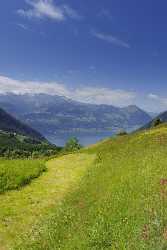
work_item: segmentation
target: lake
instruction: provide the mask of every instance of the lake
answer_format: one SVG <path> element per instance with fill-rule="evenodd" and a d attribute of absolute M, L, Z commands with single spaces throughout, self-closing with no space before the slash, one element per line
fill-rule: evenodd
<path fill-rule="evenodd" d="M 104 131 L 100 132 L 66 132 L 58 133 L 54 135 L 45 135 L 48 140 L 52 143 L 58 146 L 64 146 L 68 139 L 72 137 L 76 137 L 79 141 L 81 145 L 86 146 L 93 144 L 103 139 L 113 136 L 113 135 L 112 131 Z"/>

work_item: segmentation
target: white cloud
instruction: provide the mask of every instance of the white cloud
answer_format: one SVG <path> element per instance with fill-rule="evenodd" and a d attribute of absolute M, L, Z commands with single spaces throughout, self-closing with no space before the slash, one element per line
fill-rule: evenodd
<path fill-rule="evenodd" d="M 12 79 L 4 76 L 0 76 L 0 93 L 3 94 L 10 92 L 10 93 L 19 94 L 38 94 L 42 93 L 46 94 L 55 95 L 65 96 L 65 97 L 78 101 L 87 103 L 100 104 L 108 104 L 118 106 L 124 106 L 132 104 L 134 102 L 136 95 L 134 92 L 130 92 L 123 90 L 114 90 L 109 88 L 89 87 L 70 88 L 62 84 L 60 84 L 56 82 L 48 82 L 26 81 L 21 81 Z"/>
<path fill-rule="evenodd" d="M 77 11 L 73 9 L 69 6 L 68 5 L 65 5 L 61 7 L 63 8 L 65 13 L 67 13 L 65 14 L 71 18 L 76 19 L 80 20 L 78 19 L 82 19 L 82 16 L 79 15 Z"/>
<path fill-rule="evenodd" d="M 149 95 L 148 93 L 148 98 L 155 100 L 158 100 L 159 98 L 159 96 L 151 93 Z"/>
<path fill-rule="evenodd" d="M 17 23 L 16 25 L 20 28 L 24 30 L 29 30 L 29 29 L 26 25 L 21 23 Z"/>
<path fill-rule="evenodd" d="M 61 84 L 57 82 L 26 81 L 16 80 L 5 76 L 0 75 L 0 94 L 12 93 L 17 94 L 44 94 L 64 96 L 71 99 L 82 102 L 86 103 L 99 104 L 104 104 L 117 106 L 121 107 L 134 104 L 148 111 L 157 112 L 155 113 L 161 112 L 167 110 L 167 97 L 162 97 L 156 94 L 151 93 L 147 94 L 138 93 L 130 91 L 109 88 L 99 87 L 94 87 L 82 86 L 74 88 L 70 88 L 64 84 Z"/>
<path fill-rule="evenodd" d="M 35 94 L 44 93 L 54 95 L 54 94 L 61 95 L 68 95 L 68 91 L 66 87 L 64 85 L 56 83 L 49 83 L 47 82 L 43 83 L 35 81 L 21 81 L 12 79 L 4 76 L 0 76 L 0 93 L 2 94 L 10 92 L 16 94 L 27 94 L 25 93 L 31 94 Z"/>
<path fill-rule="evenodd" d="M 154 100 L 158 103 L 160 104 L 158 105 L 162 105 L 160 106 L 164 107 L 164 109 L 167 109 L 167 98 L 166 97 L 162 97 L 155 94 L 151 94 L 153 93 L 149 94 L 148 93 L 148 98 Z"/>
<path fill-rule="evenodd" d="M 76 89 L 75 92 L 75 99 L 79 101 L 82 101 L 87 103 L 100 104 L 109 104 L 117 106 L 123 106 L 132 104 L 134 102 L 136 95 L 134 92 L 130 92 L 123 90 L 114 90 L 107 88 L 102 88 L 94 87 L 96 88 L 90 87 L 81 87 L 83 88 Z"/>
<path fill-rule="evenodd" d="M 158 113 L 163 112 L 167 110 L 167 97 L 163 97 L 158 95 L 159 94 L 152 93 L 150 93 L 143 96 L 141 95 L 138 95 L 137 100 L 137 104 L 141 106 L 143 109 L 153 112 Z"/>
<path fill-rule="evenodd" d="M 108 42 L 116 46 L 123 47 L 129 49 L 130 47 L 130 45 L 129 44 L 125 42 L 110 34 L 99 33 L 99 32 L 92 31 L 92 35 L 97 38 L 104 41 Z"/>
<path fill-rule="evenodd" d="M 20 9 L 17 11 L 19 15 L 29 18 L 38 18 L 36 19 L 48 18 L 57 21 L 62 21 L 69 17 L 70 18 L 77 19 L 81 18 L 80 17 L 76 10 L 73 9 L 67 5 L 65 5 L 59 6 L 54 3 L 53 0 L 25 0 L 25 1 L 29 7 L 28 9 Z"/>

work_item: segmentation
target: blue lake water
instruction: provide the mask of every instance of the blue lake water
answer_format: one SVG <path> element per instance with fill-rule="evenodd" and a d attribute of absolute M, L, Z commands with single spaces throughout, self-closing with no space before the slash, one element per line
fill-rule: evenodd
<path fill-rule="evenodd" d="M 54 135 L 45 135 L 48 140 L 54 144 L 58 146 L 64 146 L 68 139 L 72 137 L 76 137 L 79 141 L 81 145 L 86 146 L 93 144 L 99 141 L 109 137 L 113 136 L 113 135 L 112 131 L 104 131 L 100 132 L 73 132 L 69 133 L 65 132 L 66 133 L 58 133 Z"/>

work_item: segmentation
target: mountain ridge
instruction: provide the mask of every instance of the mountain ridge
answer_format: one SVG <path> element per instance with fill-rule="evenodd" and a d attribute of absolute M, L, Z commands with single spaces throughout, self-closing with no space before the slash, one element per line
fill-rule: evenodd
<path fill-rule="evenodd" d="M 78 102 L 67 98 L 62 96 L 42 94 L 38 94 L 32 95 L 28 94 L 20 95 L 9 93 L 5 95 L 0 95 L 0 106 L 2 107 L 10 113 L 41 133 L 45 135 L 55 133 L 59 131 L 76 131 L 97 130 L 112 130 L 116 132 L 121 129 L 130 130 L 140 127 L 151 120 L 151 117 L 144 111 L 134 105 L 130 105 L 126 107 L 121 108 L 110 105 L 102 104 L 93 104 Z"/>

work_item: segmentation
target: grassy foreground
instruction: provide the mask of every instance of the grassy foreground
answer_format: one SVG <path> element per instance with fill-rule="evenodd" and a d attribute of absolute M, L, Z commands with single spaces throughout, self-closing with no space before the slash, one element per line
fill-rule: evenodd
<path fill-rule="evenodd" d="M 164 125 L 152 130 L 108 140 L 87 149 L 83 153 L 66 156 L 53 160 L 48 163 L 48 172 L 23 190 L 11 192 L 0 196 L 0 229 L 1 245 L 7 248 L 23 250 L 25 249 L 36 250 L 101 250 L 105 249 L 118 250 L 163 250 L 167 249 L 167 126 Z"/>
<path fill-rule="evenodd" d="M 78 154 L 76 155 L 68 155 L 48 162 L 47 167 L 48 171 L 30 184 L 19 190 L 7 192 L 1 195 L 0 196 L 0 249 L 14 249 L 15 245 L 17 245 L 20 240 L 24 239 L 24 235 L 28 232 L 33 234 L 34 230 L 34 227 L 42 218 L 45 219 L 47 214 L 52 214 L 52 211 L 55 207 L 60 206 L 62 201 L 66 195 L 74 190 L 87 169 L 91 165 L 95 158 L 94 155 L 88 156 L 85 154 Z M 29 250 L 29 247 L 25 248 Z"/>

